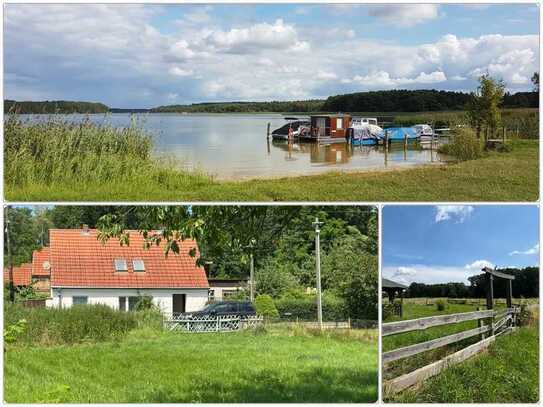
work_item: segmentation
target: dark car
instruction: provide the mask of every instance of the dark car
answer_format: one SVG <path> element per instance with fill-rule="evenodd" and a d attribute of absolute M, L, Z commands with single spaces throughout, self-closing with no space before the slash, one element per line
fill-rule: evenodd
<path fill-rule="evenodd" d="M 252 303 L 248 301 L 221 301 L 219 302 L 215 302 L 206 306 L 205 308 L 200 311 L 194 312 L 190 314 L 193 317 L 217 316 L 228 315 L 237 315 L 243 317 L 255 316 L 256 312 L 254 307 Z"/>

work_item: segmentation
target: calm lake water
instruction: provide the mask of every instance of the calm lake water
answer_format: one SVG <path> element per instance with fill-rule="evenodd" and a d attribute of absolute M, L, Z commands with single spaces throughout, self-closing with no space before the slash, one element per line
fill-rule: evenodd
<path fill-rule="evenodd" d="M 351 146 L 344 143 L 325 146 L 312 143 L 295 143 L 289 146 L 286 142 L 267 141 L 266 134 L 267 122 L 271 123 L 272 130 L 286 123 L 282 115 L 277 114 L 253 115 L 200 114 L 140 114 L 134 115 L 142 126 L 154 136 L 156 153 L 175 156 L 183 169 L 200 169 L 221 179 L 262 178 L 292 175 L 304 175 L 320 173 L 331 170 L 363 170 L 410 166 L 440 162 L 440 156 L 435 152 L 413 148 L 404 151 L 403 146 L 393 146 L 386 155 L 382 147 Z M 95 114 L 93 115 L 61 115 L 63 119 L 76 122 L 88 117 L 95 123 L 107 123 L 120 127 L 129 125 L 131 121 L 131 114 Z M 33 120 L 45 120 L 47 115 L 20 115 Z"/>

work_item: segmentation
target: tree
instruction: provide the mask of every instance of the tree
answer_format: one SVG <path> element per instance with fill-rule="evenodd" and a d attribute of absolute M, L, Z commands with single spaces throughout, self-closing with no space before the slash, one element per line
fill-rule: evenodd
<path fill-rule="evenodd" d="M 538 93 L 539 91 L 539 72 L 534 72 L 533 77 L 532 75 L 531 80 L 534 86 L 533 91 Z"/>
<path fill-rule="evenodd" d="M 468 117 L 472 126 L 475 130 L 479 139 L 481 131 L 485 130 L 485 135 L 489 133 L 493 136 L 501 121 L 501 114 L 499 108 L 503 99 L 505 91 L 505 83 L 501 80 L 495 79 L 486 74 L 479 77 L 479 85 L 476 91 L 472 93 L 472 97 L 467 106 Z"/>
<path fill-rule="evenodd" d="M 14 265 L 19 265 L 23 263 L 31 261 L 33 251 L 40 247 L 39 241 L 40 231 L 37 226 L 31 209 L 26 207 L 10 207 L 7 211 L 7 216 L 9 221 L 9 225 L 11 257 Z M 4 264 L 9 265 L 7 257 L 7 245 L 4 245 Z M 6 241 L 6 235 L 3 240 Z"/>

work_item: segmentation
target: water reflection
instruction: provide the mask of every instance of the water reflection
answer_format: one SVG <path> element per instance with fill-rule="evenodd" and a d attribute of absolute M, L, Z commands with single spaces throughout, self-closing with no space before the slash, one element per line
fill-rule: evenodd
<path fill-rule="evenodd" d="M 267 127 L 269 122 L 272 130 L 279 127 L 285 123 L 283 116 L 275 114 L 252 115 L 236 114 L 229 115 L 195 114 L 145 114 L 136 116 L 140 124 L 153 135 L 156 155 L 166 154 L 176 158 L 181 168 L 190 169 L 198 168 L 219 178 L 231 179 L 316 174 L 333 169 L 342 170 L 355 170 L 376 169 L 394 166 L 410 166 L 440 161 L 438 153 L 410 146 L 406 151 L 402 146 L 392 146 L 387 151 L 383 147 L 359 146 L 352 146 L 345 143 L 326 145 L 320 145 L 313 143 L 291 143 L 274 141 L 267 137 Z M 107 115 L 62 115 L 61 119 L 77 122 L 87 118 L 96 123 L 107 123 L 119 127 L 129 125 L 134 116 L 127 114 L 109 114 Z M 40 115 L 23 115 L 28 120 L 45 120 L 48 116 Z"/>

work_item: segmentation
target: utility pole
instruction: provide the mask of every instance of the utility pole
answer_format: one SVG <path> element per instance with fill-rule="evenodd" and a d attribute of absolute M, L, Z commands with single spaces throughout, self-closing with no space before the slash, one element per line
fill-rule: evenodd
<path fill-rule="evenodd" d="M 6 226 L 5 230 L 6 234 L 6 240 L 7 252 L 9 267 L 9 298 L 11 303 L 14 303 L 15 297 L 14 287 L 13 272 L 13 265 L 11 253 L 10 238 L 9 227 L 8 206 L 5 206 L 5 222 Z"/>
<path fill-rule="evenodd" d="M 320 226 L 324 223 L 319 221 L 318 216 L 313 223 L 315 227 L 315 231 L 316 235 L 315 237 L 316 259 L 316 272 L 317 294 L 317 301 L 318 323 L 321 330 L 323 329 L 322 310 L 322 297 L 321 282 L 320 259 Z"/>
<path fill-rule="evenodd" d="M 254 239 L 252 239 L 249 244 L 245 247 L 249 248 L 250 252 L 250 301 L 254 303 L 255 296 L 255 292 L 254 271 L 254 256 L 253 252 L 254 244 Z"/>

